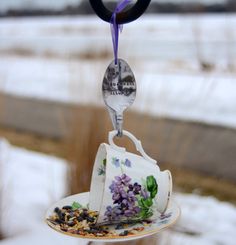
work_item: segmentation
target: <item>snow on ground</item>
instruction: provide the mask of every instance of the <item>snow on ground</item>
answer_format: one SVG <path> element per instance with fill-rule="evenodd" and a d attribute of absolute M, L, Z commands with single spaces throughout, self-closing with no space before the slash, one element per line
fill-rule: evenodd
<path fill-rule="evenodd" d="M 128 61 L 136 76 L 138 88 L 138 95 L 132 109 L 143 112 L 173 118 L 204 122 L 236 128 L 236 90 L 235 86 L 236 70 L 236 15 L 167 15 L 163 16 L 149 16 L 125 26 L 120 39 L 120 56 Z M 38 18 L 6 19 L 0 20 L 0 91 L 7 93 L 22 96 L 66 102 L 103 105 L 101 94 L 101 84 L 105 70 L 112 58 L 112 49 L 109 25 L 95 17 L 58 17 L 54 18 Z M 206 72 L 200 68 L 204 64 L 208 65 L 210 70 Z"/>
<path fill-rule="evenodd" d="M 197 195 L 191 194 L 185 194 L 177 193 L 174 198 L 181 207 L 181 217 L 179 221 L 175 227 L 171 230 L 167 231 L 165 235 L 162 237 L 162 241 L 164 244 L 177 245 L 190 245 L 188 244 L 197 245 L 220 245 L 218 244 L 227 245 L 234 245 L 236 237 L 235 231 L 236 227 L 236 210 L 235 206 L 225 202 L 220 202 L 212 197 L 202 197 Z"/>
<path fill-rule="evenodd" d="M 134 22 L 124 26 L 123 33 L 120 38 L 120 48 L 119 53 L 121 57 L 128 59 L 139 59 L 142 63 L 151 58 L 155 63 L 163 62 L 181 62 L 194 64 L 200 61 L 210 62 L 220 68 L 226 66 L 230 63 L 235 66 L 236 48 L 236 15 L 222 15 L 152 15 L 141 18 Z M 21 51 L 31 55 L 42 55 L 46 56 L 55 55 L 66 58 L 71 58 L 75 57 L 82 58 L 87 54 L 95 58 L 100 58 L 103 53 L 112 55 L 111 41 L 109 24 L 96 17 L 66 17 L 46 18 L 34 17 L 36 18 L 5 19 L 1 19 L 0 24 L 0 35 L 1 39 L 0 48 L 0 52 L 13 54 Z"/>
<path fill-rule="evenodd" d="M 66 184 L 68 167 L 65 160 L 43 154 L 30 151 L 20 148 L 11 146 L 6 140 L 0 139 L 0 211 L 0 232 L 7 237 L 11 237 L 31 230 L 37 223 L 42 221 L 47 207 L 67 194 L 68 188 Z"/>
<path fill-rule="evenodd" d="M 136 100 L 132 108 L 137 111 L 159 116 L 164 116 L 172 118 L 204 122 L 212 124 L 227 126 L 236 128 L 236 86 L 234 74 L 223 74 L 218 72 L 187 74 L 183 72 L 173 73 L 164 70 L 157 72 L 153 72 L 151 65 L 147 62 L 143 65 L 136 63 L 132 66 L 136 76 L 138 87 L 138 92 Z M 10 57 L 1 61 L 0 74 L 5 79 L 0 81 L 0 90 L 5 93 L 34 98 L 80 104 L 104 105 L 102 98 L 101 89 L 102 78 L 108 62 L 92 61 L 74 61 L 68 62 L 61 60 L 35 58 L 17 59 Z"/>

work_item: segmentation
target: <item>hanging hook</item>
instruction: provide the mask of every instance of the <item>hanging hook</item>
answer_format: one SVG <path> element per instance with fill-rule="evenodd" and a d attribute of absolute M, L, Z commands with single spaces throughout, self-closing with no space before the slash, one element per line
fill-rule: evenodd
<path fill-rule="evenodd" d="M 151 1 L 152 0 L 137 0 L 136 4 L 130 9 L 124 12 L 118 13 L 116 17 L 116 20 L 117 24 L 125 24 L 133 21 L 139 18 L 145 11 L 149 5 Z M 96 14 L 103 20 L 110 23 L 111 19 L 113 13 L 105 7 L 102 1 L 103 0 L 89 0 L 92 7 Z"/>

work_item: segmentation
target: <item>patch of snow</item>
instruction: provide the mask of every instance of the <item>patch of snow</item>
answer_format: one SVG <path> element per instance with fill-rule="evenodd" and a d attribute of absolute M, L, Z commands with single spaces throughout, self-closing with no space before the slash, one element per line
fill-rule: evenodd
<path fill-rule="evenodd" d="M 66 161 L 55 157 L 30 151 L 20 148 L 11 146 L 8 142 L 1 140 L 0 143 L 0 154 L 1 158 L 0 165 L 0 191 L 1 195 L 0 204 L 0 211 L 1 215 L 0 224 L 0 230 L 5 237 L 12 237 L 28 231 L 31 231 L 38 222 L 43 221 L 44 215 L 48 207 L 56 201 L 67 194 L 67 173 L 68 167 Z"/>
<path fill-rule="evenodd" d="M 136 100 L 133 106 L 135 110 L 150 114 L 150 115 L 163 116 L 172 118 L 188 120 L 231 127 L 236 128 L 236 91 L 235 76 L 217 73 L 205 74 L 169 74 L 163 73 L 155 74 L 149 73 L 145 74 L 138 70 L 137 76 L 139 75 L 141 78 L 139 82 L 139 92 Z"/>
<path fill-rule="evenodd" d="M 195 244 L 198 245 L 216 245 L 220 244 L 229 245 L 234 245 L 236 236 L 235 234 L 236 222 L 236 207 L 231 204 L 225 202 L 221 202 L 212 197 L 204 197 L 193 194 L 185 194 L 177 193 L 174 198 L 176 202 L 180 205 L 181 209 L 181 217 L 177 223 L 172 229 L 165 231 L 162 235 L 160 244 L 181 245 Z"/>
<path fill-rule="evenodd" d="M 132 109 L 159 116 L 197 121 L 236 128 L 236 90 L 235 86 L 236 54 L 236 15 L 223 15 L 172 15 L 148 16 L 124 26 L 123 33 L 120 37 L 120 45 L 119 56 L 128 61 L 136 76 L 138 88 L 137 98 Z M 0 91 L 19 96 L 73 103 L 104 105 L 101 94 L 101 84 L 105 70 L 113 56 L 109 25 L 95 17 L 69 17 L 43 18 L 2 19 L 0 23 L 0 33 L 1 37 L 0 48 Z M 201 71 L 201 67 L 204 63 L 209 64 L 212 70 L 208 72 Z"/>
<path fill-rule="evenodd" d="M 156 62 L 163 61 L 181 61 L 192 62 L 205 61 L 216 65 L 220 62 L 234 62 L 236 54 L 236 49 L 235 45 L 236 39 L 236 15 L 223 15 L 161 15 L 157 16 L 153 15 L 143 17 L 134 22 L 124 26 L 123 34 L 120 37 L 120 45 L 119 52 L 120 56 L 126 59 L 151 59 Z M 16 20 L 13 18 L 2 19 L 0 23 L 0 37 L 1 35 L 0 50 L 3 53 L 20 49 L 36 55 L 55 54 L 60 57 L 71 58 L 76 55 L 78 57 L 88 53 L 94 57 L 102 52 L 106 52 L 112 56 L 112 49 L 109 24 L 105 23 L 96 17 L 68 17 L 44 18 L 37 17 L 33 18 L 21 18 Z"/>
<path fill-rule="evenodd" d="M 198 73 L 172 72 L 156 68 L 155 73 L 152 69 L 153 63 L 145 62 L 146 63 L 130 62 L 132 68 L 136 77 L 138 89 L 137 97 L 131 109 L 141 112 L 156 116 L 163 116 L 167 117 L 208 123 L 236 128 L 236 92 L 235 75 L 218 72 L 206 73 Z M 0 74 L 5 79 L 0 81 L 0 88 L 2 92 L 25 97 L 79 104 L 88 104 L 104 106 L 100 89 L 104 72 L 109 61 L 102 62 L 98 61 L 70 61 L 35 58 L 16 58 L 10 57 L 1 61 Z"/>
<path fill-rule="evenodd" d="M 15 237 L 8 238 L 0 241 L 0 245 L 32 245 L 30 244 L 37 245 L 67 245 L 87 245 L 88 243 L 87 241 L 79 240 L 76 238 L 71 237 L 63 235 L 55 231 L 48 227 L 46 223 L 39 222 L 38 224 L 34 225 L 33 229 L 29 232 L 24 233 L 19 235 Z M 24 220 L 20 222 L 24 223 Z"/>

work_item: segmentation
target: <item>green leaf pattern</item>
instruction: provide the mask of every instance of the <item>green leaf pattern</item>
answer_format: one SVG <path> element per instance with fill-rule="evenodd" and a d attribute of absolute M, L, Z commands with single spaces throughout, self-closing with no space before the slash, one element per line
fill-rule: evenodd
<path fill-rule="evenodd" d="M 155 197 L 158 191 L 158 186 L 155 178 L 151 175 L 146 177 L 146 181 L 143 185 L 147 188 L 147 190 L 149 193 L 149 197 L 146 198 L 144 197 L 139 198 L 138 202 L 139 206 L 141 209 L 141 211 L 139 215 L 139 218 L 143 219 L 147 219 L 151 217 L 153 214 L 152 205 L 153 207 L 153 200 Z"/>
<path fill-rule="evenodd" d="M 72 210 L 76 210 L 83 207 L 82 206 L 81 204 L 77 202 L 73 202 L 72 205 Z"/>

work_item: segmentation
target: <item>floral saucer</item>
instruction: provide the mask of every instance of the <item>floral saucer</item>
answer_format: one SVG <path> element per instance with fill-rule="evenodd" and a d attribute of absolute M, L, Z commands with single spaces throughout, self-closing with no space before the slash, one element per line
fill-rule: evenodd
<path fill-rule="evenodd" d="M 168 227 L 169 227 L 175 223 L 180 215 L 180 209 L 175 202 L 171 202 L 165 214 L 160 214 L 158 219 L 155 221 L 150 222 L 152 223 L 146 222 L 138 223 L 134 224 L 116 225 L 112 225 L 106 226 L 107 231 L 107 235 L 99 236 L 95 236 L 92 234 L 79 234 L 63 231 L 60 226 L 50 220 L 50 217 L 53 215 L 55 208 L 67 207 L 73 203 L 78 203 L 85 207 L 88 205 L 89 197 L 89 192 L 85 192 L 67 197 L 61 200 L 56 203 L 50 208 L 48 210 L 46 214 L 46 223 L 53 229 L 63 234 L 91 241 L 112 242 L 116 242 L 132 240 L 142 238 L 159 232 Z"/>

